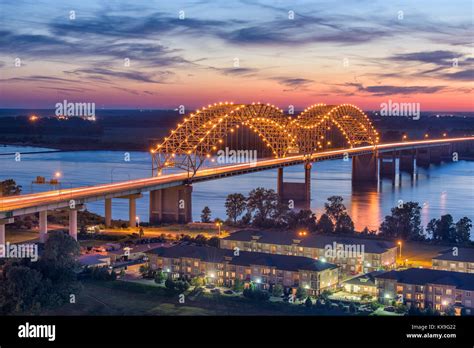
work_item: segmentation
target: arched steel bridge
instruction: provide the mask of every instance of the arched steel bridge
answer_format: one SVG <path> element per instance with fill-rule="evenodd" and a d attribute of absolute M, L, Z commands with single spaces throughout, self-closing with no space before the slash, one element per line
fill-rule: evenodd
<path fill-rule="evenodd" d="M 250 131 L 255 133 L 270 151 L 275 158 L 283 158 L 290 154 L 299 154 L 309 157 L 323 148 L 323 144 L 331 145 L 326 136 L 335 127 L 345 139 L 349 147 L 365 145 L 376 145 L 379 140 L 378 134 L 367 115 L 358 107 L 348 104 L 334 105 L 316 104 L 307 108 L 296 117 L 292 117 L 284 114 L 283 110 L 273 105 L 260 103 L 244 104 L 237 104 L 226 102 L 220 102 L 199 109 L 184 118 L 164 141 L 151 150 L 153 161 L 153 171 L 159 175 L 165 167 L 178 167 L 186 170 L 194 175 L 207 158 L 211 157 L 222 145 L 226 136 L 237 131 L 242 127 L 246 127 Z"/>

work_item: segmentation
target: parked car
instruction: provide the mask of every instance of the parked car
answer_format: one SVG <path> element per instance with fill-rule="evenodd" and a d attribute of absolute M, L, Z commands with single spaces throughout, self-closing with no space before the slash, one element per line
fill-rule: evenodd
<path fill-rule="evenodd" d="M 234 293 L 234 291 L 229 289 L 230 290 L 226 290 L 225 289 L 224 294 L 230 295 L 233 295 Z"/>
<path fill-rule="evenodd" d="M 392 306 L 388 306 L 384 308 L 384 311 L 391 312 L 395 312 L 395 308 Z"/>
<path fill-rule="evenodd" d="M 221 290 L 220 292 L 220 289 L 216 288 L 212 289 L 211 288 L 210 292 L 216 294 L 220 294 Z"/>

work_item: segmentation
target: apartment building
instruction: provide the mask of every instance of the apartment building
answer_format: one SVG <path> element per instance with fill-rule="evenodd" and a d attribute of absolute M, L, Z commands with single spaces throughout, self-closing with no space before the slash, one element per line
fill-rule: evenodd
<path fill-rule="evenodd" d="M 333 289 L 337 287 L 339 280 L 339 270 L 336 265 L 300 256 L 273 255 L 265 253 L 241 251 L 237 253 L 232 250 L 203 246 L 178 245 L 168 248 L 157 248 L 146 252 L 152 269 L 160 269 L 169 274 L 173 278 L 182 277 L 190 279 L 198 276 L 203 277 L 211 284 L 233 287 L 237 278 L 246 285 L 251 283 L 262 289 L 269 290 L 276 284 L 282 285 L 284 289 L 294 291 L 299 287 L 305 288 L 310 295 L 316 295 L 326 289 Z"/>
<path fill-rule="evenodd" d="M 391 242 L 374 239 L 365 239 L 354 237 L 345 237 L 286 231 L 278 231 L 242 230 L 233 233 L 229 236 L 220 240 L 220 247 L 226 249 L 268 253 L 272 254 L 302 256 L 336 264 L 341 267 L 341 273 L 350 274 L 369 273 L 383 268 L 390 269 L 396 267 L 397 245 Z"/>
<path fill-rule="evenodd" d="M 453 306 L 458 314 L 462 310 L 460 309 L 465 308 L 467 314 L 472 314 L 474 309 L 474 274 L 430 269 L 411 268 L 401 271 L 392 270 L 375 276 L 378 291 L 379 301 L 389 303 L 395 300 L 402 302 L 409 306 L 415 306 L 422 309 L 430 307 L 443 312 L 448 306 Z"/>
<path fill-rule="evenodd" d="M 474 248 L 462 248 L 454 247 L 441 253 L 437 256 L 432 259 L 432 268 L 437 270 L 441 270 L 459 272 L 470 273 L 474 273 Z"/>
<path fill-rule="evenodd" d="M 346 292 L 357 295 L 369 295 L 377 298 L 377 286 L 375 276 L 383 273 L 386 271 L 375 271 L 370 273 L 360 275 L 344 281 L 343 283 L 343 287 Z"/>

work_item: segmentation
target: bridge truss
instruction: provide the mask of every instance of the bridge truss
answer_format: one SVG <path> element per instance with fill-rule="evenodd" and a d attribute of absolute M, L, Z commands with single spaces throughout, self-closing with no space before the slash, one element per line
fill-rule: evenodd
<path fill-rule="evenodd" d="M 186 170 L 192 177 L 202 164 L 222 147 L 227 136 L 244 128 L 258 136 L 261 141 L 275 158 L 280 158 L 295 154 L 309 156 L 326 146 L 330 146 L 327 135 L 335 128 L 343 135 L 350 147 L 365 144 L 375 145 L 379 140 L 378 135 L 369 118 L 356 106 L 344 104 L 338 106 L 332 105 L 318 104 L 307 108 L 295 118 L 284 114 L 282 110 L 273 105 L 260 103 L 240 104 L 223 102 L 210 105 L 197 110 L 184 118 L 162 143 L 151 149 L 153 175 L 160 175 L 165 168 L 174 167 Z"/>

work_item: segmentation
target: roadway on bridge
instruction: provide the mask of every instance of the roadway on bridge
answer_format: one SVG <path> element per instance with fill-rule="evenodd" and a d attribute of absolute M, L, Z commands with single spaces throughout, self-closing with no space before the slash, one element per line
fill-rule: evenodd
<path fill-rule="evenodd" d="M 112 194 L 126 194 L 132 191 L 146 191 L 154 189 L 159 189 L 160 185 L 177 186 L 186 183 L 216 179 L 220 177 L 235 175 L 285 166 L 301 164 L 305 159 L 303 155 L 295 155 L 282 158 L 265 159 L 252 163 L 234 164 L 198 170 L 195 176 L 190 179 L 187 172 L 180 173 L 166 174 L 159 176 L 93 186 L 54 190 L 45 192 L 8 197 L 0 199 L 0 217 L 8 217 L 7 211 L 13 216 L 24 214 L 25 211 L 16 213 L 15 211 L 33 207 L 37 207 L 75 200 L 79 203 L 93 197 L 101 197 Z M 311 155 L 311 160 L 315 161 L 325 159 L 342 157 L 344 154 L 355 155 L 372 152 L 376 150 L 380 152 L 408 149 L 426 146 L 443 145 L 443 143 L 450 143 L 474 140 L 474 137 L 448 138 L 429 140 L 408 141 L 367 146 L 319 152 Z"/>

